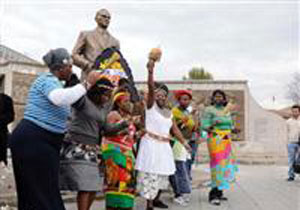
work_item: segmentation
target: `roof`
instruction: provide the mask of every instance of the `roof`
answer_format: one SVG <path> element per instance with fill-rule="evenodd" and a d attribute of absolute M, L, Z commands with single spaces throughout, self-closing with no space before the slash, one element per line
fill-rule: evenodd
<path fill-rule="evenodd" d="M 14 62 L 30 64 L 36 64 L 41 65 L 41 63 L 25 55 L 10 48 L 6 46 L 0 44 L 0 61 L 1 63 L 10 62 Z"/>

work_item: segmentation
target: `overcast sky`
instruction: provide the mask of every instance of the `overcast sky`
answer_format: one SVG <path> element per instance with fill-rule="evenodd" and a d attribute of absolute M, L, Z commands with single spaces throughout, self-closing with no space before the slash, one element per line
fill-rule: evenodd
<path fill-rule="evenodd" d="M 146 80 L 145 64 L 149 50 L 153 47 L 160 46 L 163 51 L 163 58 L 156 71 L 156 78 L 162 80 L 180 80 L 194 66 L 202 66 L 214 75 L 215 79 L 228 80 L 248 80 L 251 93 L 258 102 L 265 107 L 280 107 L 290 103 L 286 98 L 286 87 L 294 72 L 299 71 L 299 10 L 297 1 L 281 1 L 277 0 L 269 1 L 252 0 L 214 1 L 111 1 L 86 1 L 69 0 L 67 1 L 33 0 L 0 0 L 0 27 L 1 43 L 40 61 L 42 56 L 51 48 L 64 47 L 71 51 L 81 30 L 90 30 L 96 27 L 94 19 L 95 12 L 99 9 L 106 8 L 112 13 L 112 19 L 109 31 L 120 40 L 122 51 L 133 71 L 136 80 Z M 272 101 L 273 95 L 277 101 Z"/>

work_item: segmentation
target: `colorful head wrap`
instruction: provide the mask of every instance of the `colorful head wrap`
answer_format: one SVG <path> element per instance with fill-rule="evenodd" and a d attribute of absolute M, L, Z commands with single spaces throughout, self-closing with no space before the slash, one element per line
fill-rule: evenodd
<path fill-rule="evenodd" d="M 115 103 L 119 101 L 121 101 L 125 99 L 130 99 L 130 96 L 128 92 L 119 92 L 115 94 L 113 98 L 113 103 Z"/>
<path fill-rule="evenodd" d="M 112 90 L 114 89 L 114 85 L 112 83 L 108 78 L 104 77 L 101 77 L 97 80 L 96 85 L 97 87 L 103 89 Z"/>
<path fill-rule="evenodd" d="M 192 91 L 188 90 L 176 90 L 175 92 L 174 90 L 175 97 L 178 101 L 179 100 L 181 96 L 186 95 L 187 95 L 191 98 L 189 99 L 192 99 Z"/>

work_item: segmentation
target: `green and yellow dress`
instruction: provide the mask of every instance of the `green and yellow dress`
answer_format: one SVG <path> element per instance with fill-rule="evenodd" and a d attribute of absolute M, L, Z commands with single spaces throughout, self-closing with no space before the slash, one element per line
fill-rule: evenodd
<path fill-rule="evenodd" d="M 232 146 L 231 138 L 231 134 L 233 127 L 233 121 L 230 113 L 224 106 L 210 106 L 205 109 L 202 120 L 202 128 L 208 131 L 211 126 L 214 128 L 208 132 L 207 141 L 208 148 L 210 157 L 211 179 L 211 187 L 219 190 L 230 189 L 230 183 L 235 182 L 235 174 L 237 170 L 236 160 Z"/>

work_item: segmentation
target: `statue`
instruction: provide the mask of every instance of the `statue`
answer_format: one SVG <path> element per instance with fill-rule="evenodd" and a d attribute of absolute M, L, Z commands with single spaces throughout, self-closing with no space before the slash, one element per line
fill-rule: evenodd
<path fill-rule="evenodd" d="M 82 31 L 79 36 L 74 48 L 72 52 L 72 56 L 75 65 L 82 69 L 82 80 L 86 78 L 86 76 L 94 67 L 95 61 L 98 56 L 102 53 L 102 51 L 108 48 L 113 48 L 120 49 L 120 45 L 119 41 L 110 34 L 107 29 L 109 25 L 111 17 L 110 13 L 105 9 L 101 9 L 96 13 L 95 20 L 98 26 L 94 30 L 88 31 Z"/>

